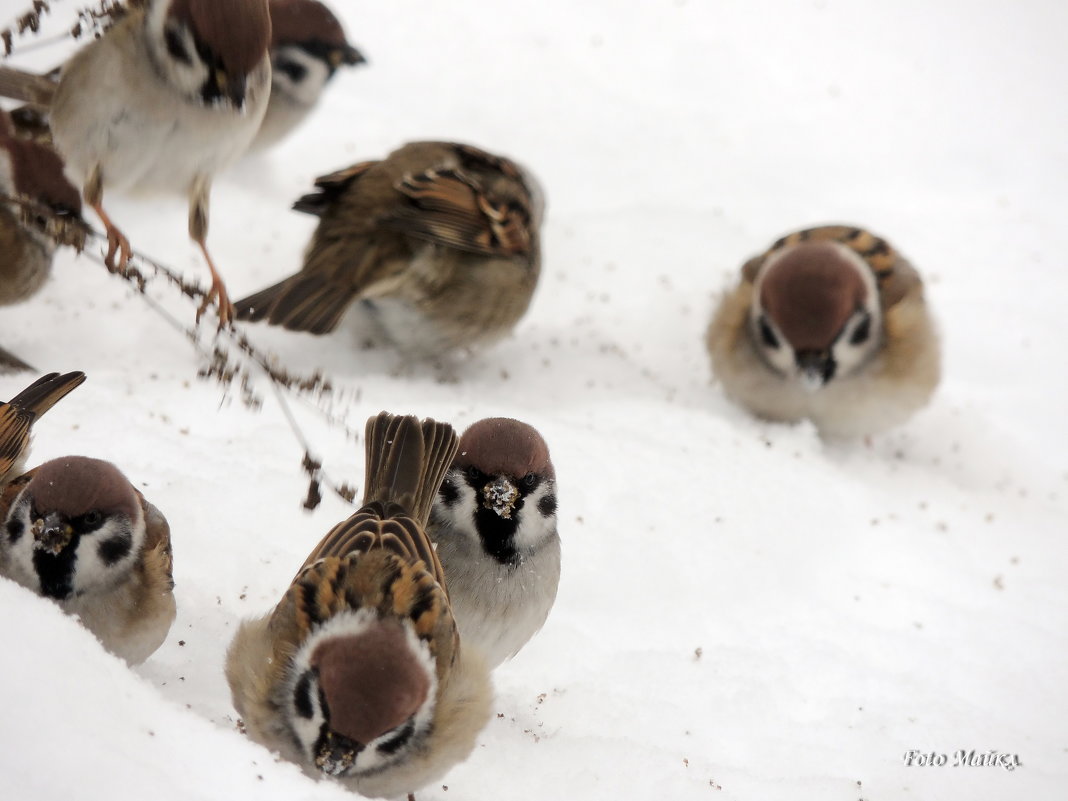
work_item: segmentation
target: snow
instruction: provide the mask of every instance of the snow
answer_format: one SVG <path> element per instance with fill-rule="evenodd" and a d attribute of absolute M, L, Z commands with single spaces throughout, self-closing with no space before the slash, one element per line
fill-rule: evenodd
<path fill-rule="evenodd" d="M 370 65 L 339 74 L 312 122 L 273 152 L 241 163 L 215 182 L 210 247 L 236 298 L 294 271 L 315 220 L 286 209 L 319 175 L 417 139 L 456 138 L 513 156 L 535 171 L 548 192 L 544 275 L 532 308 L 510 339 L 440 370 L 357 349 L 343 333 L 324 339 L 255 327 L 250 337 L 296 372 L 322 367 L 341 389 L 332 408 L 354 430 L 381 408 L 468 424 L 484 416 L 511 415 L 536 425 L 549 443 L 558 474 L 564 569 L 558 600 L 542 633 L 496 673 L 496 712 L 471 758 L 417 795 L 423 801 L 458 799 L 1062 799 L 1068 771 L 1068 544 L 1068 381 L 1063 348 L 1068 160 L 1064 3 L 795 0 L 513 3 L 333 3 Z M 239 733 L 221 666 L 237 621 L 273 606 L 310 548 L 349 508 L 329 492 L 316 512 L 303 512 L 302 452 L 265 380 L 257 413 L 195 374 L 203 361 L 168 321 L 90 259 L 62 255 L 46 288 L 29 303 L 3 310 L 2 345 L 43 370 L 84 370 L 90 379 L 38 424 L 31 465 L 70 452 L 114 460 L 170 519 L 179 615 L 166 644 L 144 665 L 131 671 L 52 605 L 0 579 L 0 636 L 6 644 L 0 679 L 0 797 L 15 799 L 336 799 L 349 795 L 332 783 L 311 781 Z M 944 337 L 944 381 L 930 408 L 873 443 L 823 444 L 812 427 L 762 424 L 728 403 L 712 379 L 702 340 L 714 301 L 744 260 L 790 229 L 827 221 L 854 221 L 890 238 L 924 273 Z M 138 248 L 204 283 L 207 272 L 187 237 L 183 199 L 107 198 L 109 210 Z M 362 485 L 362 446 L 303 402 L 289 401 L 332 480 Z M 960 750 L 1019 754 L 1020 768 L 952 766 Z M 186 326 L 194 307 L 158 282 L 149 292 Z M 43 68 L 62 58 L 63 46 L 27 52 L 12 63 Z M 908 750 L 949 755 L 946 767 L 904 765 Z M 0 397 L 8 398 L 30 381 L 24 375 L 0 377 Z M 0 20 L 13 19 L 29 2 L 1 0 Z M 76 5 L 53 3 L 53 16 L 64 22 Z"/>

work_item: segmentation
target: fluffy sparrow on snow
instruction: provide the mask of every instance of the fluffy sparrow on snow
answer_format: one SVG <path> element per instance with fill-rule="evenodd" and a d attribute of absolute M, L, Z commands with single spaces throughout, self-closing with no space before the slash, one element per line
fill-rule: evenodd
<path fill-rule="evenodd" d="M 108 650 L 134 665 L 143 662 L 162 644 L 175 617 L 170 536 L 167 521 L 110 462 L 79 456 L 69 456 L 49 461 L 10 482 L 0 494 L 0 574 L 55 602 L 66 612 L 77 616 Z"/>
<path fill-rule="evenodd" d="M 60 400 L 85 381 L 86 375 L 80 371 L 64 374 L 50 373 L 39 378 L 9 401 L 0 403 L 0 489 L 22 473 L 29 451 L 33 424 Z M 0 513 L 0 524 L 5 518 Z"/>
<path fill-rule="evenodd" d="M 435 544 L 449 584 L 450 598 L 463 642 L 482 649 L 491 669 L 515 655 L 543 625 L 556 598 L 560 574 L 561 549 L 557 528 L 555 474 L 546 443 L 534 428 L 515 419 L 489 418 L 470 425 L 461 438 L 457 455 L 441 486 L 432 511 L 429 533 Z"/>
<path fill-rule="evenodd" d="M 449 425 L 383 413 L 368 420 L 366 435 L 366 471 L 363 507 L 351 517 L 334 527 L 311 553 L 278 606 L 264 617 L 242 623 L 227 654 L 226 672 L 235 704 L 251 737 L 301 765 L 310 775 L 329 775 L 366 796 L 392 796 L 412 792 L 439 777 L 471 752 L 477 734 L 489 718 L 491 693 L 488 671 L 478 650 L 461 645 L 448 600 L 443 571 L 424 529 L 436 491 L 456 449 L 456 435 Z"/>
<path fill-rule="evenodd" d="M 348 42 L 341 24 L 329 8 L 317 0 L 270 0 L 272 80 L 270 99 L 266 114 L 252 146 L 256 150 L 271 146 L 285 137 L 304 121 L 317 104 L 327 83 L 342 65 L 354 66 L 367 62 L 362 54 Z"/>
<path fill-rule="evenodd" d="M 834 225 L 801 230 L 779 239 L 769 250 L 744 264 L 740 284 L 723 298 L 714 314 L 706 339 L 714 370 L 728 396 L 759 416 L 778 422 L 810 418 L 824 435 L 855 436 L 874 434 L 903 422 L 928 401 L 940 378 L 940 348 L 934 324 L 926 304 L 922 280 L 911 264 L 882 239 L 860 228 Z"/>
<path fill-rule="evenodd" d="M 63 66 L 58 81 L 0 66 L 0 94 L 47 108 L 55 146 L 65 160 L 68 174 L 81 186 L 86 203 L 96 211 L 106 227 L 109 241 L 108 265 L 121 270 L 130 256 L 130 243 L 103 210 L 103 191 L 128 189 L 182 191 L 189 195 L 189 235 L 200 246 L 212 275 L 212 288 L 197 316 L 217 297 L 221 322 L 229 321 L 232 308 L 223 283 L 207 251 L 208 207 L 212 176 L 246 152 L 266 111 L 270 89 L 270 22 L 266 0 L 150 0 L 132 7 L 100 37 L 83 48 Z"/>
<path fill-rule="evenodd" d="M 54 151 L 44 145 L 15 138 L 9 117 L 0 110 L 0 306 L 21 302 L 39 290 L 50 273 L 53 255 L 58 244 L 67 244 L 79 250 L 84 246 L 86 229 L 81 217 L 81 202 L 78 192 L 64 177 L 62 161 Z M 0 373 L 10 369 L 27 369 L 26 365 L 6 351 L 0 351 Z"/>
<path fill-rule="evenodd" d="M 452 349 L 499 339 L 509 332 L 529 306 L 540 270 L 539 228 L 543 212 L 541 192 L 533 178 L 513 162 L 470 146 L 437 142 L 406 144 L 382 161 L 364 162 L 316 180 L 319 192 L 302 197 L 293 208 L 320 216 L 320 223 L 306 251 L 302 271 L 236 303 L 238 317 L 320 335 L 333 331 L 350 305 L 359 300 L 386 338 L 412 356 L 435 356 Z"/>

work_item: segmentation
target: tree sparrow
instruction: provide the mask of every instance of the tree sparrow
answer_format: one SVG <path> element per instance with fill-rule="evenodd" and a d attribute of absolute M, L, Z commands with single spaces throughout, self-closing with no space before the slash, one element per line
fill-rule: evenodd
<path fill-rule="evenodd" d="M 458 453 L 440 489 L 432 511 L 429 530 L 449 583 L 451 603 L 464 644 L 474 644 L 484 653 L 491 669 L 515 655 L 543 625 L 556 598 L 560 574 L 561 549 L 557 528 L 555 474 L 546 443 L 534 428 L 511 418 L 489 418 L 471 425 L 461 437 Z"/>
<path fill-rule="evenodd" d="M 41 377 L 6 403 L 0 401 L 0 488 L 4 487 L 24 469 L 29 450 L 33 423 L 60 400 L 85 381 L 86 375 L 80 371 L 61 374 L 52 372 Z M 4 515 L 0 515 L 1 523 Z"/>
<path fill-rule="evenodd" d="M 185 191 L 189 197 L 189 234 L 201 249 L 212 275 L 212 287 L 197 316 L 217 297 L 221 323 L 229 321 L 232 309 L 224 284 L 207 251 L 208 207 L 212 176 L 247 151 L 267 108 L 270 80 L 270 21 L 266 0 L 146 0 L 127 9 L 125 15 L 100 37 L 83 48 L 63 66 L 58 84 L 48 78 L 0 66 L 0 94 L 47 108 L 54 142 L 67 164 L 67 172 L 81 187 L 86 203 L 96 211 L 106 227 L 109 241 L 108 266 L 121 270 L 130 256 L 130 244 L 101 206 L 104 190 L 123 189 Z"/>
<path fill-rule="evenodd" d="M 822 433 L 831 437 L 869 435 L 897 425 L 927 403 L 940 378 L 940 348 L 933 321 L 925 302 L 923 283 L 915 269 L 884 240 L 862 229 L 836 225 L 801 230 L 780 239 L 767 251 L 744 264 L 740 284 L 722 299 L 708 329 L 707 342 L 714 370 L 728 396 L 761 417 L 777 421 L 811 419 Z"/>
<path fill-rule="evenodd" d="M 480 652 L 461 644 L 449 604 L 443 571 L 424 530 L 434 495 L 456 449 L 456 435 L 448 424 L 382 413 L 368 421 L 366 435 L 366 471 L 363 506 L 353 516 L 334 527 L 314 549 L 278 606 L 264 617 L 242 623 L 227 654 L 226 672 L 235 704 L 251 737 L 302 766 L 310 775 L 335 777 L 348 787 L 370 797 L 410 793 L 440 776 L 469 754 L 490 713 L 491 684 Z"/>
<path fill-rule="evenodd" d="M 317 334 L 333 331 L 349 306 L 358 299 L 388 339 L 410 354 L 433 357 L 447 350 L 499 339 L 511 329 L 529 306 L 540 270 L 539 229 L 543 211 L 540 189 L 530 175 L 512 162 L 470 146 L 436 142 L 406 144 L 382 161 L 361 163 L 316 180 L 319 191 L 299 199 L 293 208 L 321 217 L 300 272 L 235 304 L 239 318 Z"/>
<path fill-rule="evenodd" d="M 144 662 L 163 642 L 176 614 L 173 589 L 170 533 L 166 520 L 110 462 L 79 456 L 69 456 L 49 461 L 12 481 L 0 495 L 0 574 L 55 602 L 66 612 L 77 616 L 108 650 L 132 664 Z"/>
<path fill-rule="evenodd" d="M 347 41 L 341 24 L 332 12 L 317 0 L 270 0 L 272 80 L 270 99 L 266 114 L 251 148 L 257 150 L 274 145 L 304 121 L 318 102 L 327 83 L 341 65 L 355 66 L 366 62 L 364 56 Z"/>

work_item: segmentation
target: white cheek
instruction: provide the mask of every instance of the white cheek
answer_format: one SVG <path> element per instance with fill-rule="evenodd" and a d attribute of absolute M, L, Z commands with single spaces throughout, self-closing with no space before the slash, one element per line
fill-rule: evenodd
<path fill-rule="evenodd" d="M 278 49 L 275 54 L 272 73 L 272 91 L 279 92 L 292 101 L 305 106 L 312 106 L 317 102 L 330 75 L 330 70 L 322 60 L 310 55 L 297 46 L 287 46 Z M 305 69 L 304 75 L 297 81 L 276 66 L 279 60 L 297 63 Z"/>
<path fill-rule="evenodd" d="M 556 518 L 555 513 L 547 517 L 538 508 L 540 500 L 548 495 L 555 495 L 555 481 L 542 481 L 535 490 L 526 497 L 519 524 L 515 534 L 515 548 L 520 551 L 528 551 L 539 547 L 544 541 L 550 537 L 556 526 Z"/>
<path fill-rule="evenodd" d="M 124 518 L 108 518 L 100 528 L 90 534 L 84 535 L 79 539 L 72 586 L 75 595 L 112 585 L 126 575 L 135 561 L 143 540 L 136 535 L 137 528 Z M 109 564 L 100 555 L 100 545 L 113 537 L 126 533 L 130 537 L 130 550 L 120 559 Z"/>
<path fill-rule="evenodd" d="M 174 29 L 192 63 L 188 63 L 176 59 L 168 52 L 163 32 L 162 21 L 157 33 L 149 37 L 149 44 L 164 78 L 182 94 L 189 97 L 198 97 L 205 82 L 209 76 L 207 67 L 199 58 L 192 35 L 187 29 L 181 27 Z M 160 3 L 154 7 L 165 7 L 170 4 Z"/>
<path fill-rule="evenodd" d="M 439 499 L 435 504 L 432 515 L 437 524 L 465 534 L 477 541 L 478 537 L 475 531 L 475 516 L 478 504 L 475 492 L 458 472 L 450 472 L 446 479 L 458 493 L 459 499 L 449 507 Z"/>
<path fill-rule="evenodd" d="M 40 582 L 33 565 L 33 538 L 28 503 L 22 503 L 15 506 L 9 516 L 9 520 L 22 522 L 22 535 L 14 542 L 10 542 L 7 524 L 1 533 L 5 540 L 5 549 L 7 553 L 8 568 L 11 577 L 19 583 L 40 593 L 41 589 Z"/>
<path fill-rule="evenodd" d="M 870 330 L 869 335 L 865 341 L 857 345 L 849 344 L 859 320 L 855 319 L 847 326 L 842 335 L 832 348 L 832 352 L 837 366 L 836 377 L 848 376 L 854 373 L 868 362 L 879 347 L 883 336 L 881 313 L 878 307 L 868 310 L 870 317 Z"/>

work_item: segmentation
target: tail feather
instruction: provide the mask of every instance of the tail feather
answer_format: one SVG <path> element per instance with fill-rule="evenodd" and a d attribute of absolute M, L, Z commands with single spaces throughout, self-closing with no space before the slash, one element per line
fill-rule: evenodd
<path fill-rule="evenodd" d="M 47 77 L 5 66 L 0 66 L 0 96 L 44 107 L 48 107 L 53 99 L 57 86 L 55 81 Z"/>
<path fill-rule="evenodd" d="M 427 419 L 421 422 L 415 416 L 397 416 L 384 412 L 368 420 L 365 434 L 366 466 L 364 504 L 375 502 L 395 503 L 405 508 L 411 516 L 421 524 L 425 525 L 442 480 L 453 459 L 458 445 L 456 433 L 449 424 Z"/>
<path fill-rule="evenodd" d="M 318 335 L 329 333 L 335 329 L 356 293 L 312 275 L 297 274 L 234 303 L 238 319 L 254 322 L 266 320 L 272 325 L 281 325 L 288 330 L 303 331 Z"/>
<path fill-rule="evenodd" d="M 70 392 L 85 381 L 86 377 L 84 373 L 76 371 L 64 374 L 50 373 L 38 379 L 8 402 L 10 406 L 38 417 L 42 415 Z"/>

